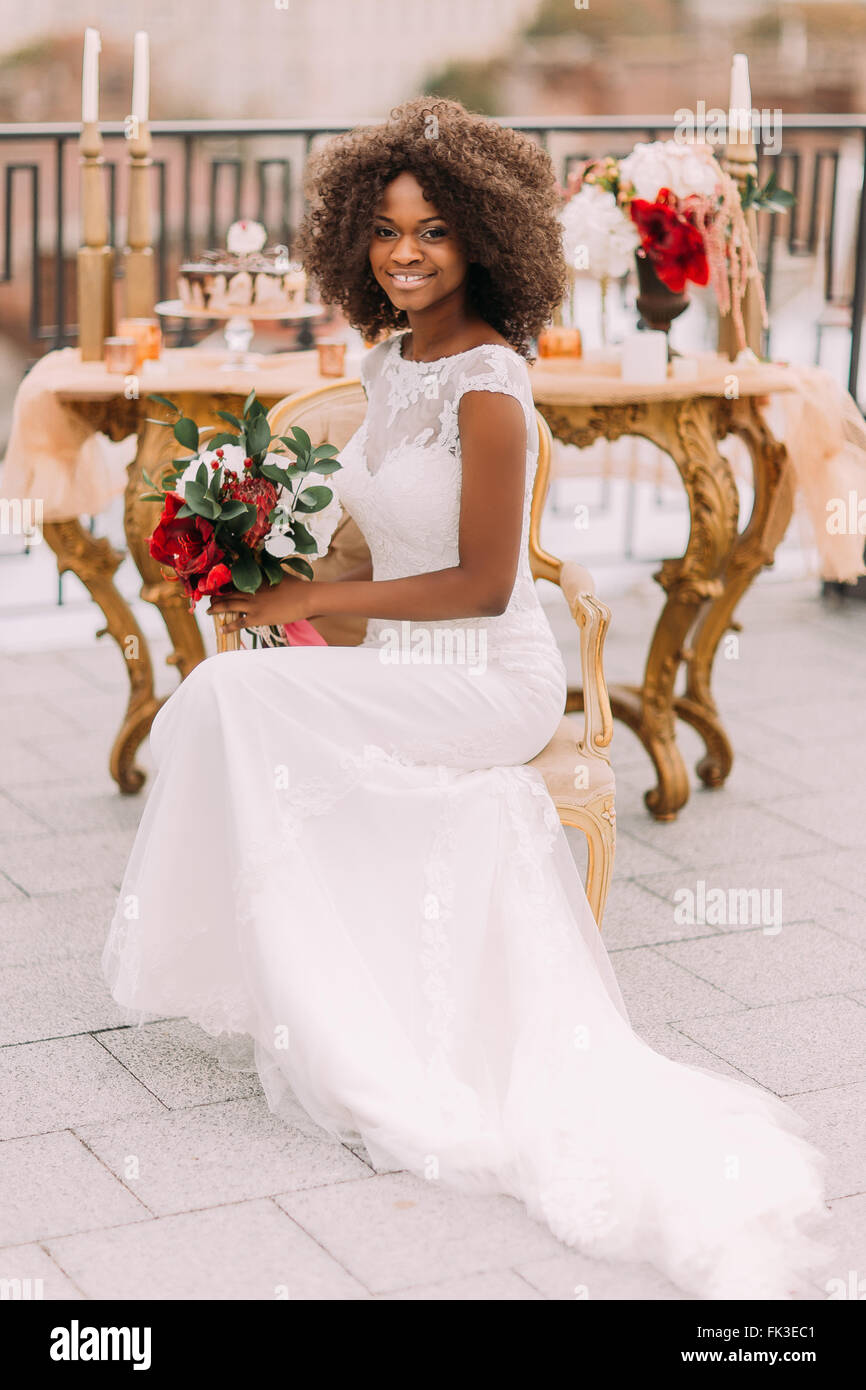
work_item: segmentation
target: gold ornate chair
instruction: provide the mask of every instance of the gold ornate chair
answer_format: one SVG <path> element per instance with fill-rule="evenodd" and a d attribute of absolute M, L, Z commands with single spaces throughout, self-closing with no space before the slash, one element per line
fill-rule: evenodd
<path fill-rule="evenodd" d="M 559 585 L 579 629 L 584 705 L 582 730 L 572 715 L 565 714 L 552 740 L 528 765 L 540 769 L 563 824 L 576 827 L 586 835 L 588 847 L 586 894 L 597 924 L 600 928 L 612 874 L 615 848 L 615 783 L 608 752 L 614 726 L 602 666 L 603 647 L 611 611 L 595 596 L 592 576 L 577 562 L 562 562 L 542 549 L 538 536 L 549 485 L 552 436 L 546 422 L 538 411 L 539 455 L 531 508 L 529 551 L 533 575 Z M 341 449 L 362 422 L 367 402 L 359 380 L 348 380 L 287 397 L 269 411 L 271 430 L 284 435 L 293 425 L 305 429 L 315 445 L 328 442 Z M 328 554 L 312 565 L 317 578 L 329 580 L 369 559 L 369 550 L 355 522 L 345 513 L 334 534 Z M 317 619 L 314 624 L 331 645 L 358 645 L 363 639 L 367 619 L 350 616 Z"/>

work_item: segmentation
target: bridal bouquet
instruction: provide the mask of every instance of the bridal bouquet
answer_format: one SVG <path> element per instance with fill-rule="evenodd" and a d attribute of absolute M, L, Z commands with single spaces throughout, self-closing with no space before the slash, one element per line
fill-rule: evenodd
<path fill-rule="evenodd" d="M 150 399 L 169 408 L 178 418 L 152 422 L 173 429 L 174 439 L 193 455 L 176 459 L 157 485 L 144 471 L 143 478 L 152 490 L 140 499 L 163 503 L 162 515 L 149 540 L 150 556 L 168 566 L 190 600 L 190 612 L 203 597 L 217 595 L 229 586 L 252 595 L 266 582 L 272 585 L 283 581 L 284 565 L 310 580 L 314 575 L 309 561 L 325 553 L 340 515 L 340 505 L 331 488 L 314 480 L 335 473 L 340 467 L 335 446 L 326 444 L 313 448 L 309 435 L 297 426 L 286 436 L 273 436 L 264 408 L 253 389 L 247 398 L 240 418 L 224 410 L 216 413 L 234 429 L 212 436 L 203 450 L 199 448 L 199 426 L 166 397 L 152 395 Z M 281 627 L 250 628 L 267 645 L 307 645 L 324 641 L 305 619 Z"/>
<path fill-rule="evenodd" d="M 560 214 L 567 260 L 603 280 L 626 273 L 632 250 L 650 261 L 659 280 L 675 293 L 681 293 L 687 281 L 702 285 L 711 284 L 722 314 L 730 313 L 740 347 L 746 346 L 741 306 L 748 279 L 754 278 L 764 321 L 767 313 L 757 260 L 745 220 L 746 208 L 783 211 L 793 202 L 792 195 L 777 187 L 773 173 L 762 190 L 750 178 L 742 194 L 735 180 L 722 169 L 709 146 L 672 140 L 638 143 L 626 158 L 588 160 L 570 175 L 562 194 L 565 203 Z M 582 249 L 589 264 L 581 266 L 578 258 Z"/>

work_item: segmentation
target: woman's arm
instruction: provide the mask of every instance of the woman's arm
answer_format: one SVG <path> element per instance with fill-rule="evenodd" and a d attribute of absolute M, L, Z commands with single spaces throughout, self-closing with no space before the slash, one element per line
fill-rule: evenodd
<path fill-rule="evenodd" d="M 250 595 L 229 594 L 212 600 L 209 612 L 245 610 L 247 617 L 237 628 L 339 614 L 430 621 L 499 615 L 506 608 L 514 585 L 521 543 L 526 463 L 526 425 L 522 404 L 515 398 L 498 392 L 474 391 L 462 396 L 458 414 L 462 459 L 462 479 L 457 564 L 446 569 L 400 579 L 381 581 L 347 577 L 334 581 L 305 581 L 289 577 L 271 590 Z"/>

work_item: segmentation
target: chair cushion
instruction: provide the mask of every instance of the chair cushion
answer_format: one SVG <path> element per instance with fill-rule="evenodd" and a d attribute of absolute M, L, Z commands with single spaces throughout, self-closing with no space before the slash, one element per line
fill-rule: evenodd
<path fill-rule="evenodd" d="M 542 771 L 548 791 L 557 806 L 581 807 L 605 791 L 614 792 L 615 778 L 609 764 L 602 758 L 588 756 L 579 749 L 578 741 L 582 727 L 581 718 L 564 715 L 553 737 L 548 744 L 528 765 Z M 586 769 L 579 781 L 586 780 L 586 785 L 574 785 L 581 769 Z"/>

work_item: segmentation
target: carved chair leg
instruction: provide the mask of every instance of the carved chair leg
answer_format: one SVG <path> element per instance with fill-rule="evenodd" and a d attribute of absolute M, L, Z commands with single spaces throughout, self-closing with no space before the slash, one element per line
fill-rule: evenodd
<path fill-rule="evenodd" d="M 615 855 L 615 821 L 614 798 L 613 793 L 606 793 L 577 811 L 574 807 L 557 807 L 562 824 L 578 829 L 586 836 L 588 856 L 587 861 L 586 896 L 597 925 L 600 931 L 611 882 Z"/>

